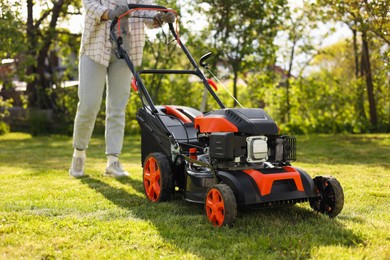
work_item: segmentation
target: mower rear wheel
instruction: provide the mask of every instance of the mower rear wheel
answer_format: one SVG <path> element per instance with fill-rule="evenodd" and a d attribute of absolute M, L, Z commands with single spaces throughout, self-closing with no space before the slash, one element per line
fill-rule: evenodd
<path fill-rule="evenodd" d="M 148 199 L 153 202 L 161 202 L 169 200 L 171 196 L 172 192 L 172 178 L 171 167 L 170 163 L 165 155 L 157 152 L 149 154 L 145 159 L 143 169 L 143 181 L 144 191 Z"/>
<path fill-rule="evenodd" d="M 310 200 L 310 205 L 312 209 L 323 214 L 327 215 L 331 218 L 335 217 L 342 211 L 344 204 L 344 195 L 343 190 L 339 182 L 333 177 L 328 177 L 318 176 L 313 179 L 316 188 L 318 193 L 318 197 Z"/>
<path fill-rule="evenodd" d="M 237 205 L 235 197 L 233 192 L 231 188 L 225 184 L 216 184 L 208 190 L 207 195 L 205 199 L 205 207 L 206 215 L 209 221 L 215 226 L 232 226 L 234 222 L 237 215 Z"/>

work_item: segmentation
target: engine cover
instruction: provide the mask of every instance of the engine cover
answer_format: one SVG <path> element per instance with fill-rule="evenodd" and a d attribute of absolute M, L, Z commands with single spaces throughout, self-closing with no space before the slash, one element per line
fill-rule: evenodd
<path fill-rule="evenodd" d="M 199 129 L 200 133 L 227 132 L 232 132 L 245 134 L 250 136 L 253 135 L 274 135 L 278 134 L 278 128 L 276 124 L 268 114 L 263 109 L 257 108 L 226 108 L 228 109 L 223 109 L 211 111 L 202 116 L 202 115 L 195 118 L 194 124 L 195 128 Z"/>

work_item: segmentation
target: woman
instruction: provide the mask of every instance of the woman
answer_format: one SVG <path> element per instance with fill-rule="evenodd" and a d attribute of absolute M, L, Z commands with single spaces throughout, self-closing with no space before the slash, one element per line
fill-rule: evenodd
<path fill-rule="evenodd" d="M 104 89 L 106 85 L 106 120 L 105 133 L 107 164 L 105 175 L 117 177 L 130 175 L 122 168 L 119 158 L 123 144 L 125 121 L 125 111 L 130 92 L 131 73 L 124 60 L 116 57 L 114 51 L 114 45 L 109 40 L 111 20 L 129 11 L 128 4 L 141 4 L 152 5 L 154 0 L 116 0 L 83 0 L 83 5 L 85 10 L 84 21 L 80 52 L 79 69 L 79 87 L 78 91 L 79 101 L 74 126 L 73 143 L 74 151 L 69 174 L 74 177 L 84 177 L 84 167 L 86 159 L 86 152 L 101 104 Z M 129 55 L 135 66 L 141 65 L 142 59 L 142 53 L 145 41 L 144 25 L 150 28 L 159 27 L 163 22 L 173 23 L 176 17 L 172 12 L 136 11 L 133 18 L 121 20 L 121 34 L 124 40 L 123 47 Z"/>

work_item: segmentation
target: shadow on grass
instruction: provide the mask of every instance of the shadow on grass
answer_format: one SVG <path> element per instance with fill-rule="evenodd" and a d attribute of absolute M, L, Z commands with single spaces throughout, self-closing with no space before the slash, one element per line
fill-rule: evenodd
<path fill-rule="evenodd" d="M 360 164 L 380 166 L 386 169 L 390 169 L 390 165 L 388 161 L 388 156 L 390 153 L 390 143 L 388 135 L 379 135 L 351 135 L 341 136 L 323 135 L 297 136 L 297 161 L 301 163 L 318 164 L 316 163 L 337 164 Z M 34 166 L 38 161 L 40 165 L 47 165 L 54 167 L 63 163 L 70 164 L 73 149 L 72 146 L 72 138 L 65 136 L 57 136 L 42 136 L 31 138 L 5 139 L 0 142 L 0 163 L 27 163 Z M 140 164 L 140 136 L 126 136 L 121 158 L 124 162 Z M 105 148 L 104 137 L 100 136 L 95 136 L 91 140 L 87 153 L 88 158 L 105 158 Z M 22 156 L 13 156 L 18 153 Z"/>
<path fill-rule="evenodd" d="M 125 185 L 129 185 L 137 191 L 141 193 L 144 193 L 144 190 L 142 181 L 136 180 L 129 177 L 123 177 L 119 178 L 116 178 L 117 181 Z"/>
<path fill-rule="evenodd" d="M 231 228 L 216 228 L 211 226 L 205 218 L 202 205 L 196 205 L 180 200 L 175 200 L 164 203 L 151 203 L 143 196 L 132 195 L 123 189 L 113 187 L 105 182 L 94 178 L 82 178 L 81 182 L 102 195 L 116 205 L 130 211 L 139 218 L 150 221 L 158 230 L 162 238 L 181 249 L 202 258 L 218 258 L 222 259 L 237 258 L 309 258 L 313 248 L 330 245 L 352 247 L 362 243 L 363 239 L 343 227 L 342 223 L 297 206 L 292 207 L 240 212 L 235 226 Z M 143 192 L 142 182 L 126 177 L 117 180 L 123 184 L 130 185 L 139 192 Z"/>
<path fill-rule="evenodd" d="M 73 151 L 72 138 L 65 136 L 54 136 L 41 136 L 37 137 L 12 140 L 2 140 L 0 143 L 0 163 L 8 164 L 27 164 L 32 168 L 45 166 L 49 168 L 63 167 L 63 164 L 70 165 Z M 130 136 L 125 138 L 125 143 L 130 145 L 124 145 L 121 158 L 124 162 L 131 163 L 135 163 L 139 164 L 140 160 L 140 141 L 138 136 Z M 88 159 L 100 159 L 104 161 L 106 157 L 105 152 L 105 142 L 103 136 L 96 136 L 92 138 L 87 151 L 87 155 Z"/>
<path fill-rule="evenodd" d="M 354 247 L 362 243 L 363 239 L 343 226 L 344 221 L 352 220 L 361 223 L 365 219 L 358 218 L 354 219 L 342 215 L 336 219 L 330 219 L 298 206 L 287 208 L 271 209 L 239 213 L 236 224 L 233 228 L 214 228 L 207 221 L 204 215 L 203 206 L 189 203 L 176 199 L 166 203 L 151 203 L 143 196 L 129 193 L 123 188 L 113 187 L 103 180 L 91 177 L 78 180 L 102 195 L 117 206 L 130 211 L 139 218 L 152 222 L 163 239 L 182 250 L 207 259 L 217 258 L 221 259 L 264 258 L 310 258 L 313 249 L 322 246 L 329 246 Z M 0 163 L 5 166 L 21 165 L 32 171 L 31 175 L 48 174 L 54 178 L 52 171 L 53 167 L 62 171 L 69 166 L 72 149 L 72 142 L 70 137 L 39 137 L 30 139 L 16 140 L 1 140 L 0 145 Z M 367 161 L 367 154 L 371 155 L 367 164 L 378 164 L 382 163 L 389 166 L 385 157 L 389 152 L 390 146 L 381 139 L 353 136 L 340 141 L 340 137 L 324 136 L 298 137 L 298 151 L 304 155 L 308 163 L 322 161 L 336 163 L 358 164 Z M 129 162 L 140 163 L 140 143 L 138 137 L 126 138 L 122 159 Z M 88 158 L 102 158 L 104 154 L 104 138 L 94 138 L 88 150 Z M 135 189 L 139 194 L 143 194 L 143 188 L 142 181 L 129 178 L 122 178 L 118 181 Z"/>

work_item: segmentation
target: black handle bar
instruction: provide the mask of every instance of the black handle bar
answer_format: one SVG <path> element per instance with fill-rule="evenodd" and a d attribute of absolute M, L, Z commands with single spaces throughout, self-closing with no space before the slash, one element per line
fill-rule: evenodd
<path fill-rule="evenodd" d="M 156 5 L 151 5 L 135 4 L 128 4 L 129 9 L 144 8 L 160 9 L 168 9 L 164 6 Z"/>
<path fill-rule="evenodd" d="M 207 53 L 200 58 L 200 62 L 199 62 L 201 66 L 207 69 L 209 65 L 205 62 L 212 54 L 213 53 L 209 52 Z"/>

